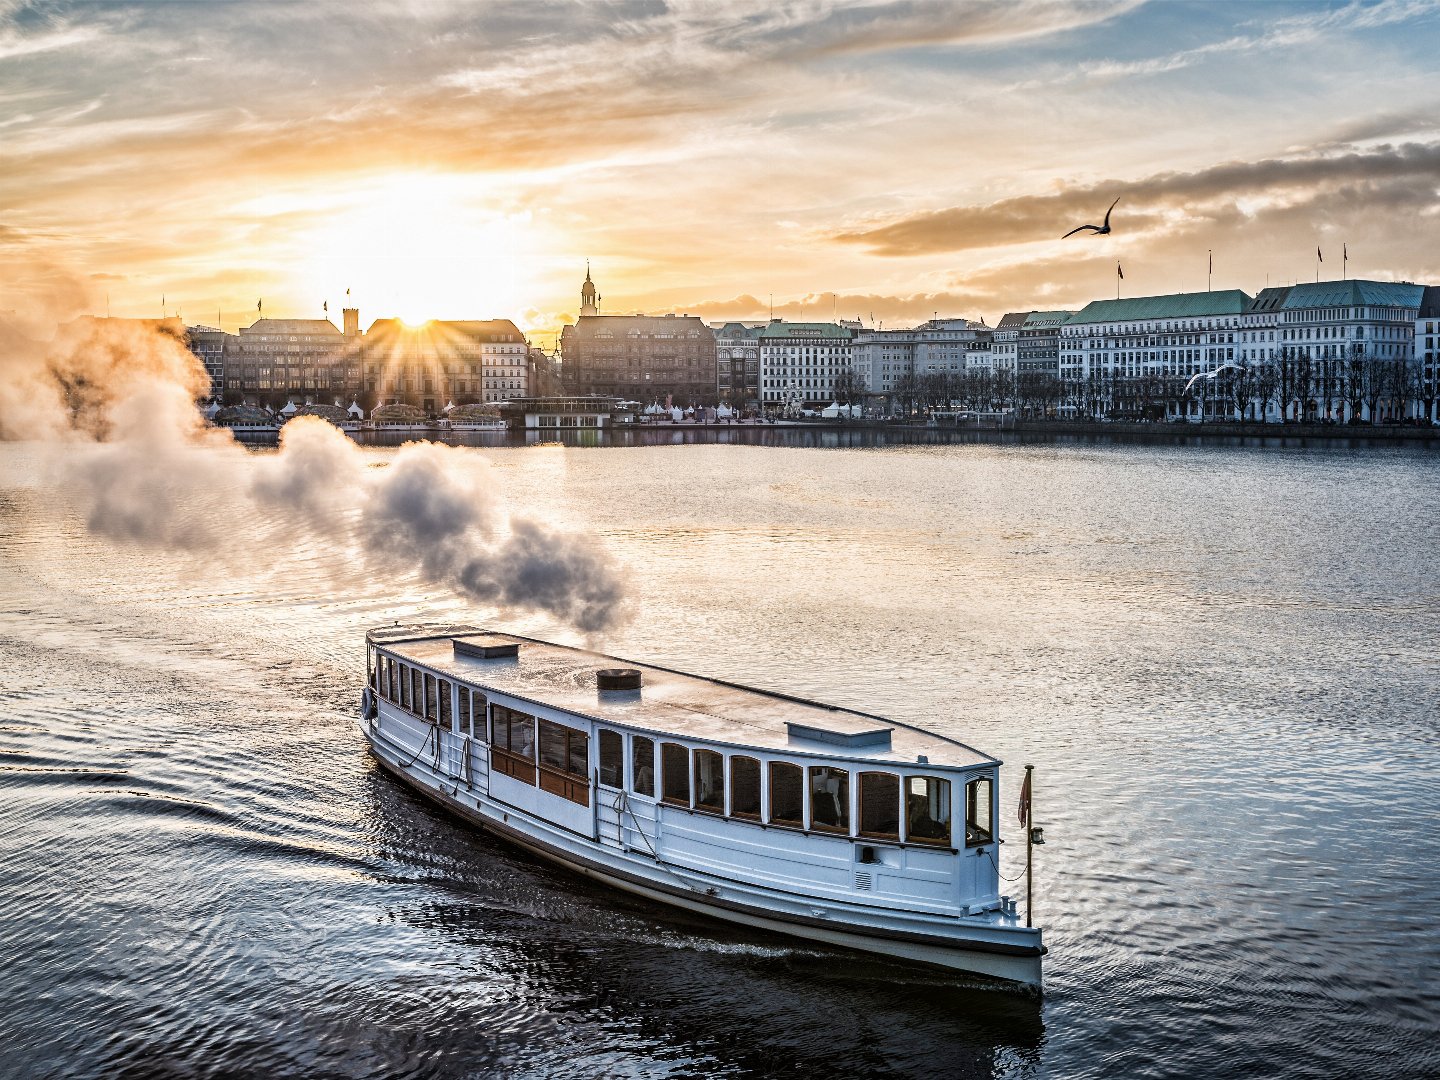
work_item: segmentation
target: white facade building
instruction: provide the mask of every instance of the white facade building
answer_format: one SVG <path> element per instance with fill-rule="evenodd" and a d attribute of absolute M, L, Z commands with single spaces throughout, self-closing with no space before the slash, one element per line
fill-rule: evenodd
<path fill-rule="evenodd" d="M 852 330 L 836 323 L 791 323 L 776 319 L 759 331 L 760 375 L 760 399 L 763 406 L 774 408 L 793 404 L 808 407 L 828 405 L 836 398 L 836 379 L 852 365 Z"/>

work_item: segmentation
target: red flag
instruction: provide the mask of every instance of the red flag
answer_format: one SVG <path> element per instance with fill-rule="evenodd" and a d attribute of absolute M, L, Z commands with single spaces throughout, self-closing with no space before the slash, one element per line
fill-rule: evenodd
<path fill-rule="evenodd" d="M 1031 772 L 1028 768 L 1020 792 L 1018 808 L 1018 822 L 1023 826 L 1028 824 L 1031 808 Z"/>

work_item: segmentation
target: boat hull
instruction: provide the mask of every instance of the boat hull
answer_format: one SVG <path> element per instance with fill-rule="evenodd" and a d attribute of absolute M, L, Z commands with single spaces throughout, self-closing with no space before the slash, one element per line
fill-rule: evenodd
<path fill-rule="evenodd" d="M 796 910 L 793 896 L 770 903 L 741 884 L 718 879 L 707 885 L 707 874 L 655 864 L 618 865 L 615 852 L 571 833 L 562 843 L 547 842 L 530 814 L 468 790 L 461 800 L 463 778 L 438 775 L 423 756 L 418 760 L 371 725 L 360 725 L 374 759 L 387 772 L 452 813 L 548 861 L 645 899 L 731 923 L 792 937 L 998 980 L 1008 989 L 1039 995 L 1041 988 L 1041 959 L 1045 950 L 1038 942 L 1038 933 L 988 922 L 968 928 L 956 920 L 945 934 L 865 925 L 818 906 L 810 916 Z"/>

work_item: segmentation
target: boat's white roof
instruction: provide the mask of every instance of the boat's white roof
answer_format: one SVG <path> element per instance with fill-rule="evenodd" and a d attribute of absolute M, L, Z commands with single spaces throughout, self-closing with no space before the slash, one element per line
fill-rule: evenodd
<path fill-rule="evenodd" d="M 999 764 L 998 760 L 954 740 L 876 716 L 574 648 L 467 626 L 395 626 L 372 629 L 367 639 L 396 658 L 422 666 L 464 683 L 628 728 L 727 745 L 795 754 L 912 765 L 923 755 L 931 765 L 954 768 Z M 639 669 L 644 677 L 641 691 L 600 692 L 595 672 L 619 667 Z M 487 659 L 455 652 L 454 639 L 519 644 L 518 656 Z M 878 732 L 889 729 L 889 747 L 864 744 Z M 818 733 L 814 738 L 792 732 L 793 724 Z"/>

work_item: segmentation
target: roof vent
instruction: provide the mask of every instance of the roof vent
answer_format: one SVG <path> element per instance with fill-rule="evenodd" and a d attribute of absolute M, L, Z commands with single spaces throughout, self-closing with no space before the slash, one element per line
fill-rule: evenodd
<path fill-rule="evenodd" d="M 596 672 L 597 686 L 600 691 L 630 691 L 639 690 L 643 684 L 643 675 L 639 669 L 629 668 L 615 668 L 613 669 L 601 669 Z"/>
<path fill-rule="evenodd" d="M 519 646 L 518 642 L 492 636 L 465 638 L 453 638 L 454 655 L 488 659 L 518 657 Z"/>

